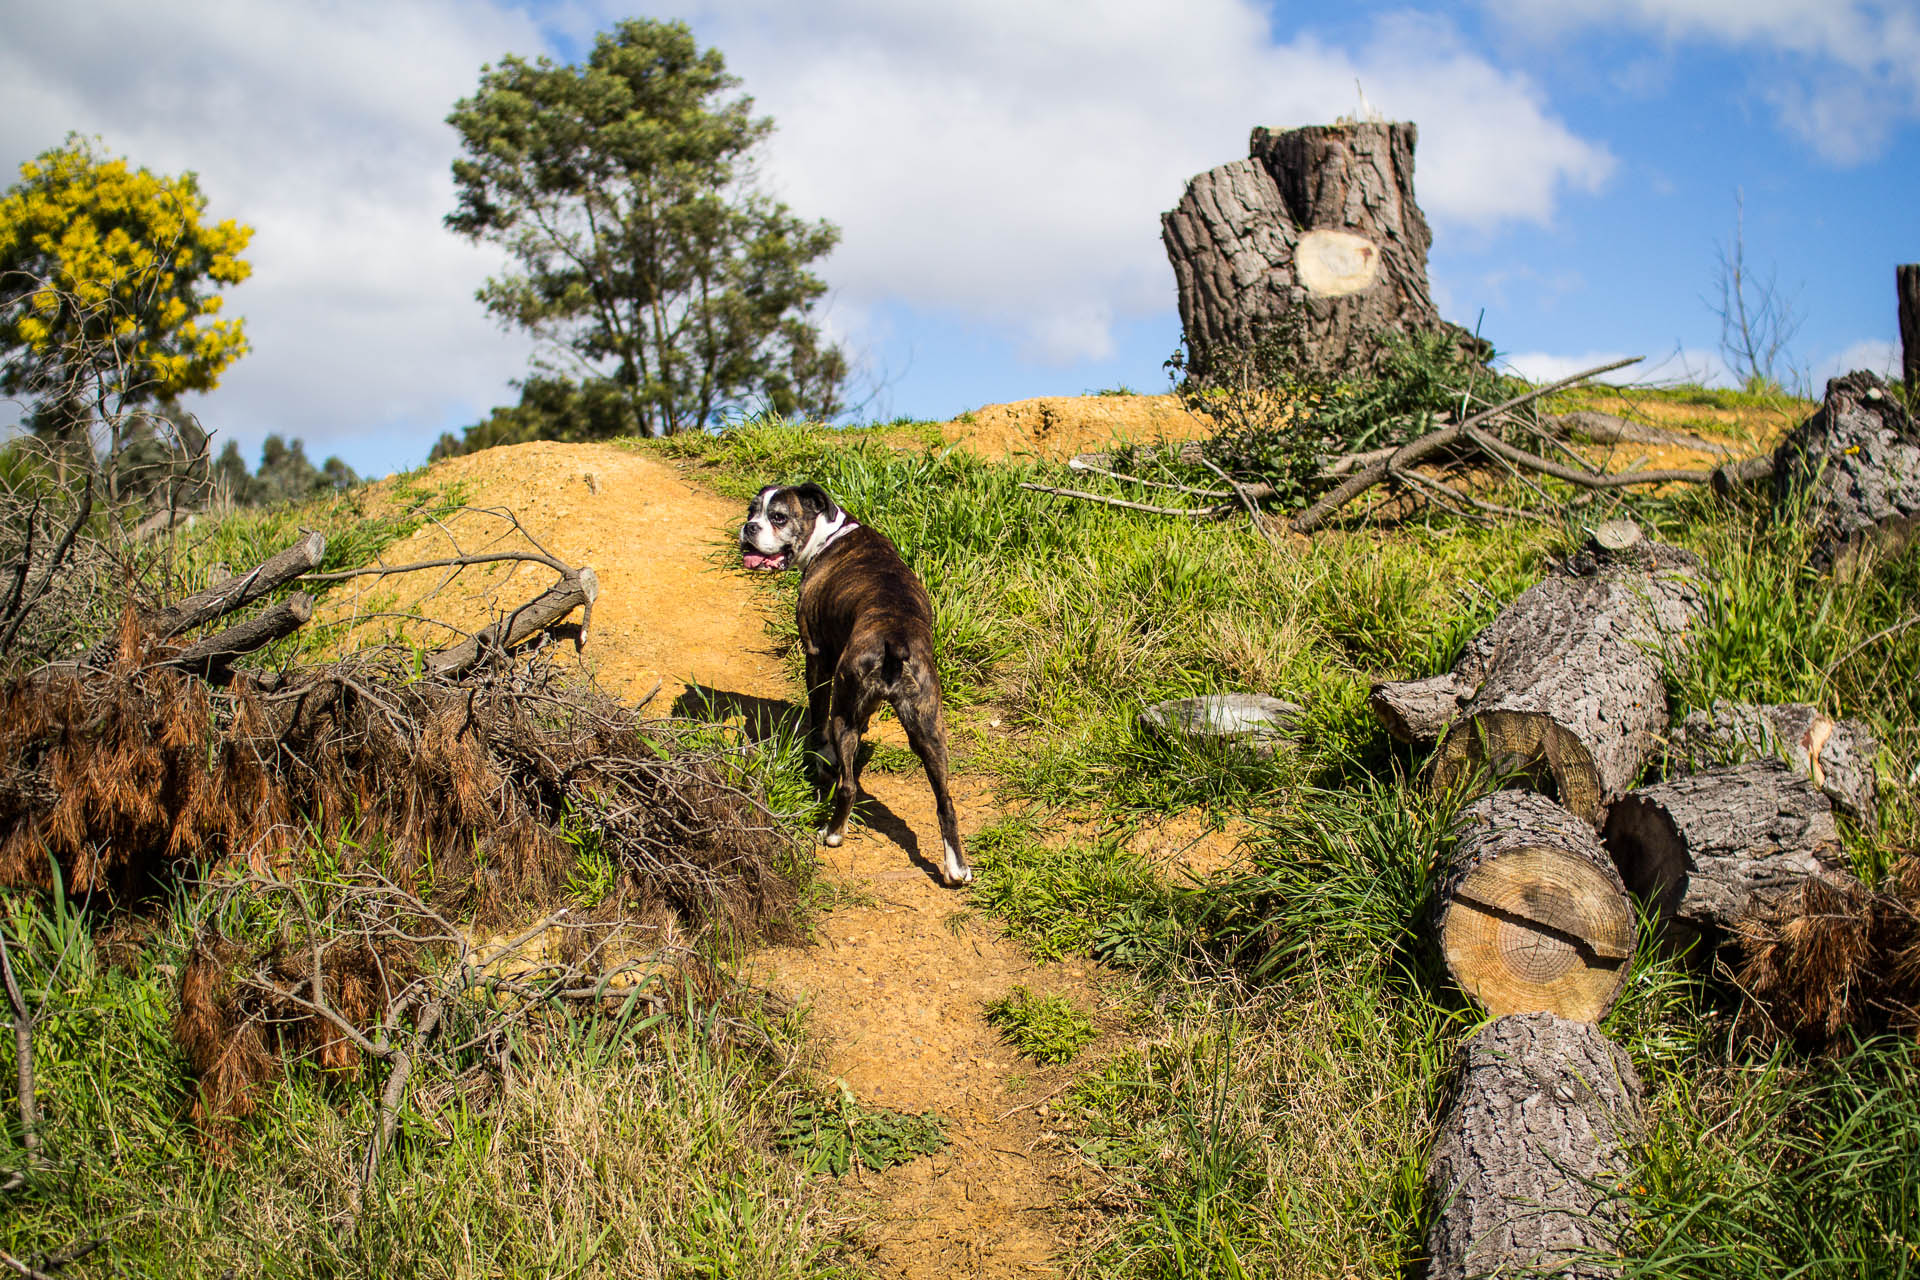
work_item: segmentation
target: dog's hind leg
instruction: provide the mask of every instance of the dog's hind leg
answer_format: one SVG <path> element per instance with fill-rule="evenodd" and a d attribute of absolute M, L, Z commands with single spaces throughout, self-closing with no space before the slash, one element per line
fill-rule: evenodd
<path fill-rule="evenodd" d="M 949 790 L 947 744 L 943 710 L 937 683 L 930 681 L 932 696 L 923 703 L 911 696 L 902 697 L 893 704 L 911 746 L 921 761 L 934 794 L 944 853 L 943 873 L 948 884 L 956 886 L 972 881 L 973 873 L 965 857 L 958 830 L 957 815 Z"/>
<path fill-rule="evenodd" d="M 858 677 L 844 671 L 835 674 L 832 685 L 832 705 L 826 728 L 826 751 L 834 763 L 831 774 L 835 779 L 830 820 L 822 835 L 823 843 L 830 847 L 841 846 L 857 793 L 860 764 L 860 734 L 872 711 L 871 701 L 864 697 Z"/>

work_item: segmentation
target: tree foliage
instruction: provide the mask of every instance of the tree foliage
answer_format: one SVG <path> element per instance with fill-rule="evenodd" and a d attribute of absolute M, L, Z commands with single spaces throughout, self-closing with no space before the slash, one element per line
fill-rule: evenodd
<path fill-rule="evenodd" d="M 360 482 L 355 472 L 338 457 L 330 456 L 317 468 L 306 455 L 303 441 L 297 437 L 289 443 L 278 433 L 265 437 L 259 469 L 250 475 L 237 443 L 230 440 L 211 467 L 212 482 L 235 503 L 242 505 L 267 506 L 304 501 L 342 491 Z"/>
<path fill-rule="evenodd" d="M 808 317 L 826 287 L 808 266 L 831 250 L 839 236 L 831 223 L 805 221 L 752 185 L 751 154 L 773 129 L 771 119 L 756 116 L 717 49 L 700 50 L 684 23 L 632 19 L 601 35 L 581 66 L 508 57 L 482 70 L 478 93 L 457 103 L 448 121 L 459 131 L 466 156 L 453 165 L 459 206 L 445 221 L 452 231 L 506 248 L 518 271 L 487 281 L 478 298 L 505 324 L 525 328 L 567 361 L 564 371 L 612 382 L 626 401 L 627 430 L 664 434 L 708 425 L 729 410 L 749 405 L 825 417 L 838 411 L 847 360 Z"/>
<path fill-rule="evenodd" d="M 135 406 L 217 386 L 219 375 L 248 349 L 242 321 L 216 319 L 224 300 L 213 286 L 238 284 L 251 272 L 240 256 L 253 232 L 233 219 L 210 223 L 194 174 L 166 177 L 98 153 L 93 141 L 71 136 L 66 143 L 21 166 L 21 180 L 0 199 L 0 281 L 0 388 L 33 401 L 30 424 L 40 434 L 73 441 L 92 422 Z"/>

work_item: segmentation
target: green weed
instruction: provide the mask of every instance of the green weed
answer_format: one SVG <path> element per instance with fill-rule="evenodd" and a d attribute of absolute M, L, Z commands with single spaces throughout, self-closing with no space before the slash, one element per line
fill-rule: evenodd
<path fill-rule="evenodd" d="M 947 1145 L 943 1121 L 938 1115 L 914 1115 L 859 1104 L 843 1087 L 833 1099 L 808 1098 L 797 1102 L 773 1137 L 777 1146 L 799 1158 L 806 1170 L 843 1176 L 856 1164 L 877 1172 L 942 1149 Z"/>
<path fill-rule="evenodd" d="M 1099 1034 L 1091 1018 L 1061 995 L 1036 995 L 1023 985 L 1017 985 L 1006 994 L 986 1006 L 987 1021 L 996 1027 L 1016 1050 L 1045 1065 L 1059 1065 L 1070 1061 Z"/>

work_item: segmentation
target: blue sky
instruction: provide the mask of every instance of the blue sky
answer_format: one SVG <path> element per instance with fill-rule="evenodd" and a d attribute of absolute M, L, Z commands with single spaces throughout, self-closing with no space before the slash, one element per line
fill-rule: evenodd
<path fill-rule="evenodd" d="M 529 346 L 488 321 L 472 293 L 500 260 L 442 231 L 455 144 L 443 116 L 501 53 L 577 58 L 597 31 L 626 16 L 682 17 L 719 49 L 778 128 L 763 158 L 764 180 L 805 216 L 832 218 L 846 237 L 823 271 L 833 288 L 826 320 L 866 370 L 872 414 L 947 417 L 988 402 L 1117 386 L 1160 391 L 1179 328 L 1157 221 L 1194 173 L 1243 156 L 1250 127 L 1324 122 L 1359 107 L 1356 78 L 1374 109 L 1421 125 L 1416 191 L 1436 231 L 1430 274 L 1444 314 L 1481 330 L 1525 372 L 1546 376 L 1624 353 L 1667 361 L 1654 376 L 1718 376 L 1719 326 L 1709 306 L 1716 249 L 1733 238 L 1736 190 L 1744 190 L 1748 265 L 1775 273 L 1805 319 L 1789 358 L 1813 384 L 1844 366 L 1887 367 L 1895 352 L 1892 266 L 1920 255 L 1920 3 L 1850 0 L 1493 0 L 1456 4 L 1259 5 L 1246 0 L 948 0 L 729 0 L 676 6 L 453 0 L 318 5 L 234 0 L 97 0 L 85 5 L 13 7 L 0 21 L 0 163 L 9 169 L 77 129 L 149 168 L 198 171 L 214 213 L 254 224 L 254 278 L 230 293 L 229 308 L 247 318 L 255 351 L 194 406 L 206 424 L 253 454 L 269 430 L 294 435 L 370 474 L 419 463 L 436 437 L 511 399 Z"/>

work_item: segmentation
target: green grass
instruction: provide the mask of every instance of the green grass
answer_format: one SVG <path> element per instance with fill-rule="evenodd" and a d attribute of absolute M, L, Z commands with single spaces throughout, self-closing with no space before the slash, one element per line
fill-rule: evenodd
<path fill-rule="evenodd" d="M 1095 1040 L 1099 1033 L 1091 1018 L 1063 996 L 1036 994 L 1023 985 L 1016 985 L 1007 994 L 986 1005 L 986 1018 L 1017 1051 L 1044 1065 L 1060 1065 L 1071 1061 L 1088 1044 Z"/>
<path fill-rule="evenodd" d="M 1439 520 L 1387 529 L 1328 530 L 1275 554 L 1236 525 L 1187 524 L 1054 499 L 1017 486 L 1061 476 L 1033 463 L 987 464 L 961 451 L 897 448 L 871 435 L 756 424 L 726 438 L 674 446 L 739 495 L 772 481 L 814 479 L 898 542 L 935 597 L 946 681 L 971 713 L 958 736 L 970 766 L 997 774 L 1010 810 L 971 842 L 978 875 L 970 899 L 1043 959 L 1081 953 L 1137 972 L 1150 995 L 1137 1048 L 1093 1067 L 1069 1095 L 1068 1134 L 1099 1173 L 1099 1209 L 1073 1260 L 1097 1276 L 1399 1275 L 1417 1259 L 1427 1227 L 1421 1182 L 1438 1096 L 1456 1045 L 1478 1017 L 1440 972 L 1421 925 L 1450 812 L 1424 790 L 1424 754 L 1390 742 L 1364 707 L 1372 679 L 1432 674 L 1580 535 L 1580 526 L 1482 529 Z M 1757 1057 L 1726 1034 L 1730 993 L 1693 962 L 1663 953 L 1643 920 L 1641 946 L 1606 1027 L 1650 1082 L 1650 1135 L 1636 1197 L 1641 1275 L 1917 1274 L 1913 1052 L 1879 1043 L 1838 1064 L 1786 1053 Z M 1863 579 L 1840 582 L 1805 570 L 1805 526 L 1692 493 L 1638 501 L 1638 517 L 1712 566 L 1695 651 L 1667 672 L 1674 716 L 1719 698 L 1809 701 L 1868 722 L 1882 745 L 1878 832 L 1848 831 L 1857 866 L 1869 877 L 1920 836 L 1911 787 L 1893 785 L 1920 761 L 1919 550 L 1878 562 Z M 1138 709 L 1161 698 L 1235 689 L 1272 693 L 1308 706 L 1301 744 L 1271 760 L 1167 745 L 1139 731 Z M 1125 838 L 1142 820 L 1199 808 L 1245 829 L 1247 859 L 1200 881 L 1149 865 Z M 1652 401 L 1796 416 L 1806 408 L 1777 396 L 1680 390 L 1632 393 Z"/>
<path fill-rule="evenodd" d="M 850 1219 L 802 1165 L 772 1149 L 769 1136 L 799 1095 L 784 1055 L 795 1051 L 791 1028 L 766 1027 L 778 1051 L 717 1050 L 697 1017 L 587 1023 L 514 1039 L 512 1070 L 501 1078 L 477 1047 L 418 1079 L 382 1173 L 358 1216 L 352 1214 L 351 1170 L 374 1119 L 375 1082 L 363 1072 L 342 1077 L 296 1062 L 227 1147 L 207 1141 L 184 1118 L 193 1087 L 170 1028 L 191 913 L 184 900 L 138 952 L 109 964 L 71 911 L 9 894 L 0 910 L 28 1001 L 48 1004 L 35 1041 L 47 1168 L 34 1171 L 0 1216 L 0 1251 L 32 1260 L 99 1238 L 84 1274 L 324 1276 L 844 1276 L 854 1274 Z M 0 1133 L 0 1168 L 25 1164 L 11 1099 Z"/>

